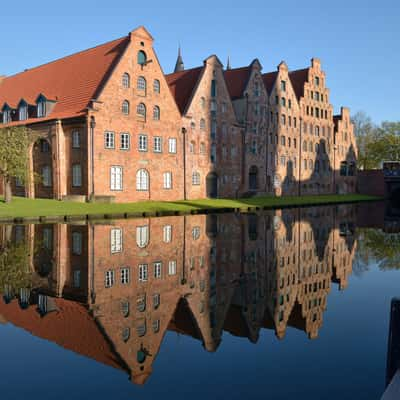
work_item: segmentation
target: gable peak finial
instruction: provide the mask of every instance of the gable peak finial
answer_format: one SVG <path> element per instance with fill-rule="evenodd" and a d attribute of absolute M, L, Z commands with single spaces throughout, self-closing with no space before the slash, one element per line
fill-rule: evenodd
<path fill-rule="evenodd" d="M 226 70 L 231 70 L 230 56 L 228 55 L 227 59 Z"/>
<path fill-rule="evenodd" d="M 175 66 L 174 72 L 179 72 L 184 70 L 184 64 L 181 53 L 181 47 L 179 43 L 178 50 L 178 54 Z"/>

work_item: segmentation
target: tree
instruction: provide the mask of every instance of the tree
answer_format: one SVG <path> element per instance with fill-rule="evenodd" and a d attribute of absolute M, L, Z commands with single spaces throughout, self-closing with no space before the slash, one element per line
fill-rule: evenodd
<path fill-rule="evenodd" d="M 25 183 L 27 180 L 29 154 L 29 142 L 30 130 L 25 127 L 7 127 L 3 128 L 0 128 L 0 176 L 2 176 L 4 181 L 5 201 L 7 203 L 11 202 L 12 198 L 12 194 L 11 183 L 13 179 L 18 179 L 21 183 Z"/>
<path fill-rule="evenodd" d="M 354 134 L 356 138 L 357 145 L 358 151 L 358 162 L 359 166 L 363 169 L 367 169 L 376 167 L 375 162 L 372 157 L 371 150 L 370 146 L 374 141 L 376 137 L 376 128 L 371 119 L 365 112 L 359 110 L 352 118 L 352 122 L 354 125 Z"/>

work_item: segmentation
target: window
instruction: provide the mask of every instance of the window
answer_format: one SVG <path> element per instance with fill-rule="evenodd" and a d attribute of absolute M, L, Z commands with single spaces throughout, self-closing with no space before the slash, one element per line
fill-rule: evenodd
<path fill-rule="evenodd" d="M 315 85 L 318 86 L 319 86 L 320 82 L 320 79 L 317 75 L 315 78 Z"/>
<path fill-rule="evenodd" d="M 282 80 L 281 83 L 281 89 L 284 93 L 286 90 L 286 81 Z"/>
<path fill-rule="evenodd" d="M 112 228 L 110 232 L 111 248 L 111 253 L 117 253 L 122 251 L 122 229 L 120 228 Z"/>
<path fill-rule="evenodd" d="M 285 156 L 281 156 L 280 158 L 280 162 L 282 166 L 285 166 L 286 164 L 286 158 Z"/>
<path fill-rule="evenodd" d="M 205 152 L 205 145 L 202 141 L 202 143 L 200 143 L 200 154 L 205 154 L 206 150 Z"/>
<path fill-rule="evenodd" d="M 260 87 L 259 82 L 255 82 L 254 87 L 254 95 L 255 97 L 259 97 L 260 95 Z"/>
<path fill-rule="evenodd" d="M 160 262 L 156 262 L 153 264 L 154 270 L 154 278 L 157 279 L 161 279 L 162 275 L 162 263 Z"/>
<path fill-rule="evenodd" d="M 169 146 L 168 145 L 169 151 L 169 153 L 176 153 L 177 149 L 176 150 L 177 144 L 176 138 L 169 138 L 168 142 Z"/>
<path fill-rule="evenodd" d="M 291 101 L 292 100 L 288 99 L 288 108 L 291 109 Z"/>
<path fill-rule="evenodd" d="M 149 189 L 149 175 L 146 169 L 141 169 L 137 171 L 136 178 L 136 189 L 139 191 L 148 191 Z"/>
<path fill-rule="evenodd" d="M 147 143 L 148 145 L 147 139 L 147 135 L 141 134 L 138 139 L 139 140 L 138 147 L 139 151 L 143 152 L 147 151 Z"/>
<path fill-rule="evenodd" d="M 153 120 L 160 120 L 160 108 L 158 106 L 154 106 L 153 109 Z"/>
<path fill-rule="evenodd" d="M 283 96 L 281 99 L 281 103 L 282 107 L 285 107 L 286 105 L 286 100 Z"/>
<path fill-rule="evenodd" d="M 168 266 L 168 274 L 171 275 L 175 275 L 176 273 L 176 261 L 169 261 Z"/>
<path fill-rule="evenodd" d="M 138 278 L 139 282 L 146 282 L 148 278 L 148 265 L 146 264 L 141 264 L 139 265 L 138 274 Z"/>
<path fill-rule="evenodd" d="M 153 295 L 153 308 L 156 309 L 159 307 L 160 303 L 160 294 L 157 293 Z"/>
<path fill-rule="evenodd" d="M 284 146 L 285 146 L 286 142 L 286 140 L 285 136 L 281 136 L 281 145 Z"/>
<path fill-rule="evenodd" d="M 155 137 L 154 138 L 154 152 L 162 152 L 162 138 L 157 136 Z"/>
<path fill-rule="evenodd" d="M 144 320 L 143 323 L 137 326 L 136 331 L 137 329 L 137 333 L 139 337 L 143 337 L 146 333 L 146 324 Z"/>
<path fill-rule="evenodd" d="M 105 272 L 105 287 L 108 288 L 112 287 L 114 285 L 115 281 L 115 274 L 114 270 L 109 270 Z"/>
<path fill-rule="evenodd" d="M 157 79 L 156 78 L 153 82 L 153 92 L 156 93 L 160 93 L 160 81 Z"/>
<path fill-rule="evenodd" d="M 211 82 L 211 97 L 216 97 L 217 93 L 217 84 L 215 79 L 214 78 Z"/>
<path fill-rule="evenodd" d="M 145 65 L 147 61 L 147 57 L 146 53 L 142 50 L 139 50 L 137 56 L 137 63 L 142 66 L 144 66 Z"/>
<path fill-rule="evenodd" d="M 128 73 L 124 73 L 122 76 L 122 87 L 125 88 L 129 88 L 130 86 L 130 75 Z"/>
<path fill-rule="evenodd" d="M 51 250 L 53 246 L 53 232 L 51 228 L 44 228 L 43 231 L 43 247 L 47 249 Z"/>
<path fill-rule="evenodd" d="M 40 151 L 43 153 L 48 153 L 50 150 L 50 145 L 48 141 L 44 139 L 41 139 L 40 142 Z"/>
<path fill-rule="evenodd" d="M 159 332 L 160 326 L 160 320 L 156 320 L 152 322 L 152 328 L 154 333 L 155 333 Z"/>
<path fill-rule="evenodd" d="M 112 191 L 121 191 L 123 187 L 123 179 L 122 181 L 123 175 L 123 170 L 121 166 L 112 166 L 110 169 L 110 187 Z"/>
<path fill-rule="evenodd" d="M 227 104 L 224 102 L 222 102 L 221 105 L 221 112 L 224 113 L 226 112 L 227 108 Z"/>
<path fill-rule="evenodd" d="M 200 185 L 200 173 L 196 171 L 195 170 L 192 174 L 192 185 Z"/>
<path fill-rule="evenodd" d="M 81 166 L 80 164 L 76 164 L 72 166 L 72 186 L 75 187 L 81 187 L 82 185 L 82 171 Z"/>
<path fill-rule="evenodd" d="M 200 238 L 200 235 L 201 231 L 199 226 L 196 226 L 192 228 L 192 236 L 193 240 L 196 240 Z"/>
<path fill-rule="evenodd" d="M 82 233 L 80 232 L 73 232 L 72 235 L 72 253 L 75 255 L 81 255 L 82 253 Z"/>
<path fill-rule="evenodd" d="M 128 133 L 121 133 L 120 138 L 121 140 L 120 145 L 120 149 L 123 150 L 129 150 L 130 146 L 130 134 Z"/>
<path fill-rule="evenodd" d="M 74 270 L 73 273 L 73 287 L 76 288 L 80 288 L 81 286 L 81 271 L 79 270 Z"/>
<path fill-rule="evenodd" d="M 146 80 L 143 76 L 139 76 L 137 80 L 137 90 L 142 91 L 146 91 L 146 85 L 147 87 Z"/>
<path fill-rule="evenodd" d="M 143 118 L 146 118 L 146 107 L 144 103 L 139 103 L 137 107 L 137 115 Z"/>
<path fill-rule="evenodd" d="M 121 284 L 129 284 L 130 280 L 130 269 L 128 267 L 124 267 L 122 268 L 121 269 Z M 129 308 L 129 302 L 128 304 L 128 310 Z"/>
<path fill-rule="evenodd" d="M 192 140 L 189 144 L 189 151 L 190 153 L 194 153 L 195 151 L 195 144 Z"/>
<path fill-rule="evenodd" d="M 319 126 L 315 126 L 315 135 L 318 136 L 320 135 L 320 130 Z"/>
<path fill-rule="evenodd" d="M 114 132 L 106 131 L 105 134 L 105 148 L 108 149 L 114 149 L 115 147 L 115 136 Z"/>
<path fill-rule="evenodd" d="M 136 243 L 139 248 L 143 248 L 147 246 L 149 242 L 149 229 L 148 225 L 144 225 L 146 226 L 140 226 L 136 227 Z"/>
<path fill-rule="evenodd" d="M 42 98 L 37 104 L 37 116 L 38 118 L 45 117 L 46 115 L 46 103 Z"/>
<path fill-rule="evenodd" d="M 296 129 L 297 123 L 297 118 L 295 117 L 293 117 L 293 125 Z"/>
<path fill-rule="evenodd" d="M 163 175 L 163 188 L 166 189 L 172 189 L 172 173 L 170 172 L 164 172 Z"/>
<path fill-rule="evenodd" d="M 19 108 L 19 119 L 20 121 L 29 119 L 28 118 L 28 107 L 26 103 L 22 103 Z"/>
<path fill-rule="evenodd" d="M 347 176 L 347 163 L 348 162 L 344 161 L 340 163 L 340 176 Z"/>
<path fill-rule="evenodd" d="M 76 130 L 72 132 L 72 148 L 80 148 L 81 144 L 81 140 L 80 131 L 76 131 Z"/>
<path fill-rule="evenodd" d="M 204 119 L 200 119 L 200 128 L 201 130 L 205 130 L 205 121 Z"/>
<path fill-rule="evenodd" d="M 123 114 L 125 115 L 129 115 L 130 107 L 129 101 L 125 100 L 124 100 L 122 104 L 122 105 L 121 109 Z"/>
<path fill-rule="evenodd" d="M 47 187 L 51 187 L 52 185 L 51 167 L 49 166 L 43 166 L 42 169 L 42 180 L 43 186 Z"/>
<path fill-rule="evenodd" d="M 211 149 L 210 160 L 212 163 L 216 163 L 217 160 L 215 159 L 217 158 L 216 145 L 214 142 L 211 146 Z"/>
<path fill-rule="evenodd" d="M 286 117 L 283 113 L 281 116 L 281 121 L 282 125 L 285 125 L 286 121 Z"/>
<path fill-rule="evenodd" d="M 170 225 L 165 225 L 163 228 L 163 240 L 166 244 L 167 243 L 171 242 L 172 238 L 172 226 Z"/>
<path fill-rule="evenodd" d="M 137 310 L 140 312 L 144 312 L 146 308 L 146 295 L 144 294 L 139 294 L 137 297 Z"/>
<path fill-rule="evenodd" d="M 3 108 L 3 123 L 6 124 L 10 122 L 11 122 L 11 110 L 9 108 L 5 108 L 4 110 Z"/>

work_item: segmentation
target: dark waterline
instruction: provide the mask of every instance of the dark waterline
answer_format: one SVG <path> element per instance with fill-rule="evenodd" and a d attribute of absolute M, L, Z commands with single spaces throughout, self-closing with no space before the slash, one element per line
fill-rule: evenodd
<path fill-rule="evenodd" d="M 379 399 L 384 390 L 390 300 L 400 294 L 400 220 L 396 207 L 381 203 L 369 203 L 279 210 L 245 215 L 229 214 L 170 217 L 111 222 L 106 225 L 46 225 L 0 226 L 0 352 L 1 393 L 5 398 L 62 399 L 66 398 L 121 399 L 185 398 L 358 399 Z M 122 272 L 123 267 L 129 269 L 129 283 L 122 283 Z M 162 262 L 160 279 L 155 277 L 155 262 Z"/>

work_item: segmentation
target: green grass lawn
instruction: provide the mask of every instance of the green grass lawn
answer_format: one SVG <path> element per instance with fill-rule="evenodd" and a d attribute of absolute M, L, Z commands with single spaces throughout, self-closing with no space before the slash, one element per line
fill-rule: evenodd
<path fill-rule="evenodd" d="M 0 218 L 5 217 L 14 217 L 63 216 L 97 214 L 106 214 L 140 212 L 159 212 L 168 211 L 187 212 L 193 210 L 199 210 L 225 208 L 231 209 L 249 207 L 266 207 L 277 208 L 285 206 L 290 206 L 335 203 L 341 203 L 359 201 L 379 200 L 379 198 L 365 195 L 351 194 L 353 195 L 325 195 L 293 197 L 260 197 L 237 199 L 211 199 L 180 201 L 162 202 L 151 201 L 130 203 L 117 203 L 113 204 L 95 203 L 80 203 L 43 199 L 31 199 L 16 197 L 15 196 L 10 204 L 5 204 L 3 200 L 0 200 Z"/>

